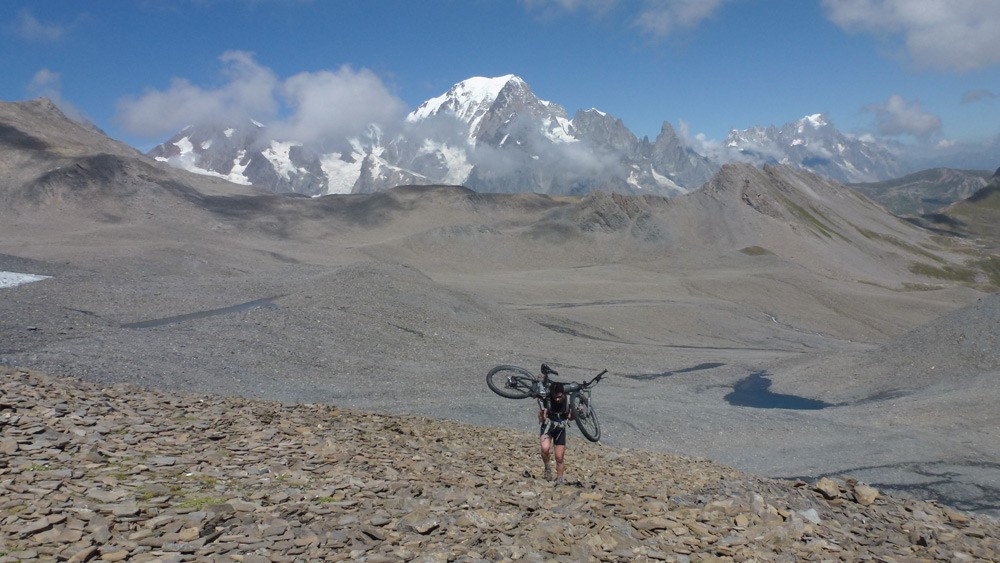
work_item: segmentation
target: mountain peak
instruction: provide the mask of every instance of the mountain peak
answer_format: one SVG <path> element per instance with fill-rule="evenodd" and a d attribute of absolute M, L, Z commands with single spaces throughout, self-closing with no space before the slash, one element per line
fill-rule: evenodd
<path fill-rule="evenodd" d="M 482 106 L 489 106 L 500 94 L 503 89 L 512 83 L 522 89 L 529 89 L 524 80 L 514 74 L 510 74 L 498 77 L 472 77 L 455 84 L 443 95 L 427 100 L 406 117 L 406 122 L 413 122 L 433 116 L 445 111 L 453 113 L 462 120 L 469 120 Z"/>
<path fill-rule="evenodd" d="M 837 129 L 825 113 L 816 113 L 785 124 L 779 129 L 773 125 L 765 129 L 759 126 L 745 130 L 733 130 L 724 142 L 727 150 L 734 150 L 757 164 L 786 164 L 843 182 L 870 182 L 882 178 L 891 178 L 901 176 L 902 164 L 896 156 L 886 148 L 866 139 L 848 136 Z"/>

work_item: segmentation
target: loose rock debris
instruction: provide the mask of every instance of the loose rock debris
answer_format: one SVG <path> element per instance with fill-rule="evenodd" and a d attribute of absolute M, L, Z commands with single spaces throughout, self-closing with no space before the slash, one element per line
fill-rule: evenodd
<path fill-rule="evenodd" d="M 27 560 L 104 561 L 487 561 L 506 560 L 607 561 L 996 560 L 1000 551 L 1000 523 L 989 517 L 958 512 L 935 503 L 894 498 L 855 480 L 822 479 L 814 483 L 762 479 L 705 460 L 636 450 L 622 450 L 576 441 L 568 453 L 568 485 L 558 487 L 543 479 L 534 435 L 411 416 L 392 416 L 311 405 L 162 392 L 123 385 L 109 387 L 0 366 L 0 562 Z"/>

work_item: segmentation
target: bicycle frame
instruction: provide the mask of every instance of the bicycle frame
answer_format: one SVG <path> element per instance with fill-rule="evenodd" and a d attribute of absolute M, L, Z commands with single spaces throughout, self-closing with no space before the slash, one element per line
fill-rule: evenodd
<path fill-rule="evenodd" d="M 487 385 L 497 394 L 510 399 L 519 399 L 534 397 L 541 407 L 553 384 L 558 383 L 549 378 L 560 374 L 543 363 L 540 377 L 532 375 L 530 371 L 517 366 L 507 365 L 496 366 L 487 375 Z M 563 387 L 569 403 L 569 407 L 574 419 L 584 436 L 593 443 L 600 439 L 600 428 L 597 415 L 593 408 L 591 397 L 591 390 L 609 371 L 605 369 L 589 381 L 577 382 L 559 382 Z M 498 374 L 503 375 L 495 380 Z"/>

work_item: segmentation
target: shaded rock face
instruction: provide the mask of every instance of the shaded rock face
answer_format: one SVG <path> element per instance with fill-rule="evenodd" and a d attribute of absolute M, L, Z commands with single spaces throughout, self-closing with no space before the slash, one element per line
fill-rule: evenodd
<path fill-rule="evenodd" d="M 0 371 L 0 560 L 207 560 L 280 561 L 305 560 L 434 561 L 535 560 L 577 561 L 806 560 L 991 560 L 1000 550 L 1000 524 L 990 518 L 957 512 L 932 503 L 897 499 L 857 481 L 822 478 L 814 484 L 757 478 L 703 460 L 572 442 L 568 455 L 568 486 L 543 481 L 532 435 L 415 417 L 391 416 L 343 410 L 331 406 L 301 405 L 159 392 L 123 386 L 105 387 L 4 367 Z"/>

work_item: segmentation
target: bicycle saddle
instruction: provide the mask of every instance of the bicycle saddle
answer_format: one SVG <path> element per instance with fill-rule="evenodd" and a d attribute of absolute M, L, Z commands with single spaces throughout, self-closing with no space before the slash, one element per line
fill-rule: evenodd
<path fill-rule="evenodd" d="M 541 364 L 541 373 L 545 376 L 557 376 L 558 372 L 549 367 L 547 364 Z"/>

